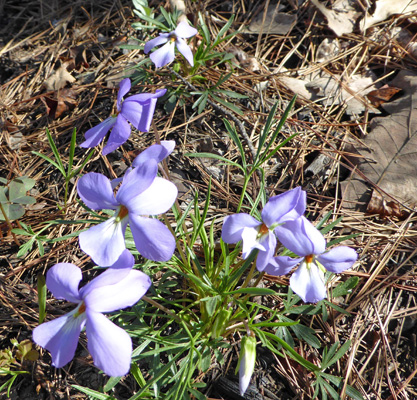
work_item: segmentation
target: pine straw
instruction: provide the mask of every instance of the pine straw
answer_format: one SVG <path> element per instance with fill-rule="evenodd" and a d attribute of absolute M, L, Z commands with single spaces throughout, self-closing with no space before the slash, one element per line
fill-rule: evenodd
<path fill-rule="evenodd" d="M 334 278 L 336 283 L 354 275 L 359 278 L 359 285 L 345 298 L 332 300 L 349 312 L 349 316 L 332 311 L 327 323 L 319 316 L 301 321 L 315 329 L 324 346 L 350 339 L 353 345 L 332 372 L 360 390 L 366 399 L 417 399 L 416 335 L 409 329 L 416 317 L 416 252 L 417 244 L 416 215 L 412 212 L 404 222 L 389 217 L 384 219 L 342 209 L 339 183 L 352 170 L 346 143 L 358 141 L 367 130 L 368 113 L 348 120 L 343 109 L 333 104 L 315 103 L 299 98 L 278 140 L 297 134 L 265 167 L 268 194 L 272 196 L 299 184 L 308 191 L 310 217 L 317 222 L 331 210 L 331 221 L 344 217 L 327 239 L 359 234 L 345 243 L 356 248 L 361 258 L 352 270 Z M 66 161 L 72 129 L 77 128 L 77 144 L 86 130 L 108 116 L 114 107 L 117 86 L 126 68 L 138 62 L 142 55 L 137 51 L 122 53 L 116 46 L 141 33 L 134 32 L 129 25 L 136 20 L 131 11 L 131 2 L 122 0 L 89 3 L 77 2 L 65 7 L 58 0 L 34 10 L 30 2 L 4 6 L 6 15 L 14 15 L 1 31 L 5 40 L 1 55 L 0 71 L 5 77 L 0 94 L 2 125 L 0 155 L 0 176 L 9 178 L 26 175 L 37 181 L 33 194 L 38 202 L 20 219 L 37 233 L 46 221 L 57 219 L 75 220 L 85 218 L 88 214 L 77 204 L 76 181 L 71 183 L 68 207 L 62 210 L 63 180 L 57 171 L 31 152 L 36 151 L 52 157 L 45 133 L 45 126 L 52 132 L 64 161 Z M 371 42 L 359 34 L 350 34 L 346 41 L 347 51 L 321 64 L 314 63 L 316 48 L 325 36 L 331 37 L 312 7 L 305 5 L 299 9 L 299 22 L 287 36 L 238 34 L 222 47 L 226 48 L 232 44 L 259 62 L 261 71 L 238 69 L 220 88 L 247 95 L 251 101 L 237 103 L 244 113 L 242 120 L 255 148 L 270 108 L 277 100 L 280 104 L 278 118 L 292 97 L 291 89 L 280 84 L 279 73 L 285 67 L 292 72 L 304 70 L 305 75 L 318 69 L 325 69 L 332 73 L 363 71 L 367 68 L 383 71 L 381 77 L 400 68 L 414 69 L 415 63 L 394 41 L 383 44 Z M 161 137 L 177 140 L 177 149 L 169 165 L 180 170 L 189 177 L 182 182 L 190 192 L 198 190 L 202 201 L 211 177 L 212 181 L 212 205 L 209 212 L 209 220 L 235 211 L 241 182 L 238 171 L 228 166 L 216 177 L 205 160 L 183 157 L 184 153 L 198 150 L 202 139 L 211 138 L 215 152 L 239 162 L 238 150 L 226 135 L 221 120 L 225 116 L 206 108 L 200 116 L 191 108 L 192 100 L 187 100 L 182 107 L 177 103 L 171 115 L 158 108 L 155 118 Z M 42 257 L 35 248 L 22 259 L 15 258 L 19 246 L 28 238 L 11 235 L 6 224 L 2 224 L 1 271 L 2 275 L 0 340 L 3 348 L 8 347 L 10 338 L 26 339 L 37 323 L 36 276 L 57 262 L 72 262 L 89 271 L 92 263 L 78 250 L 76 238 L 50 245 Z M 77 104 L 74 109 L 55 120 L 49 119 L 40 98 L 47 94 L 42 84 L 56 69 L 59 58 L 78 46 L 85 46 L 89 65 L 72 73 L 80 78 L 71 87 L 76 92 Z M 235 29 L 251 20 L 257 11 L 265 9 L 265 4 L 254 7 L 255 2 L 231 1 L 232 11 L 222 11 L 224 1 L 186 2 L 192 23 L 197 24 L 196 12 L 201 10 L 214 37 L 231 14 L 235 14 Z M 127 145 L 107 158 L 96 153 L 84 170 L 101 172 L 111 177 L 119 176 L 138 153 L 154 141 L 153 134 L 133 133 Z M 291 360 L 276 358 L 273 368 L 278 372 L 297 398 L 311 398 L 313 377 Z M 323 177 L 312 176 L 305 171 L 319 153 L 329 156 L 330 162 Z M 81 229 L 84 225 L 55 225 L 46 232 L 48 238 L 62 237 Z M 180 84 L 172 81 L 170 75 L 156 75 L 153 84 L 138 89 L 148 91 Z M 65 392 L 65 382 L 75 382 L 85 367 L 85 357 L 81 369 L 63 368 L 66 375 L 64 382 L 51 384 Z M 229 70 L 225 68 L 212 67 L 201 72 L 211 86 Z M 319 363 L 321 355 L 305 343 L 297 341 L 297 350 L 305 357 Z M 63 305 L 50 299 L 48 312 L 57 315 L 63 312 Z M 288 278 L 267 277 L 267 284 L 288 285 Z M 270 84 L 261 99 L 254 85 L 266 81 Z M 79 163 L 86 152 L 78 147 L 75 160 Z M 33 379 L 48 391 L 45 381 L 36 375 Z M 253 185 L 248 191 L 256 195 L 258 187 Z M 16 145 L 13 141 L 18 133 L 22 134 Z M 40 370 L 49 370 L 42 360 Z M 277 309 L 283 304 L 276 295 Z M 294 12 L 295 6 L 288 6 L 287 11 Z M 53 19 L 57 20 L 56 28 L 50 25 Z M 93 71 L 92 81 L 85 74 Z M 215 227 L 220 231 L 221 219 Z M 19 220 L 12 225 L 19 228 Z M 9 62 L 13 69 L 4 67 Z"/>

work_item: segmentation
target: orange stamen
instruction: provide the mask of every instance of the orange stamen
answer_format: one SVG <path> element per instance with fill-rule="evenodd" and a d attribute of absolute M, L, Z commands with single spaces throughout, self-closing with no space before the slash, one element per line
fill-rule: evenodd
<path fill-rule="evenodd" d="M 260 228 L 259 231 L 260 234 L 263 235 L 267 234 L 269 230 L 267 226 L 263 223 Z"/>
<path fill-rule="evenodd" d="M 128 214 L 128 209 L 124 206 L 122 205 L 117 216 L 117 218 L 119 221 L 126 217 Z"/>
<path fill-rule="evenodd" d="M 315 255 L 308 255 L 306 256 L 305 257 L 305 262 L 309 264 L 312 263 L 314 256 Z"/>
<path fill-rule="evenodd" d="M 80 307 L 78 311 L 78 313 L 79 315 L 85 312 L 86 308 L 86 306 L 84 302 L 83 302 Z"/>

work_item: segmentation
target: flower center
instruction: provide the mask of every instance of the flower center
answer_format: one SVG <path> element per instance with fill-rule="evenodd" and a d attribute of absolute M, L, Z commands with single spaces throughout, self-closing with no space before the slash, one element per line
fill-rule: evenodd
<path fill-rule="evenodd" d="M 120 209 L 116 218 L 116 222 L 120 222 L 123 219 L 128 215 L 128 209 L 124 206 L 122 205 L 120 208 Z"/>
<path fill-rule="evenodd" d="M 311 264 L 313 262 L 314 256 L 315 255 L 309 255 L 305 256 L 305 261 L 307 264 Z"/>
<path fill-rule="evenodd" d="M 82 302 L 74 316 L 76 318 L 82 314 L 86 311 L 86 306 L 84 302 Z"/>
<path fill-rule="evenodd" d="M 259 234 L 263 236 L 264 235 L 268 233 L 269 231 L 269 229 L 263 222 L 259 230 Z"/>
<path fill-rule="evenodd" d="M 175 42 L 177 39 L 177 35 L 175 33 L 171 33 L 169 40 L 172 42 Z"/>

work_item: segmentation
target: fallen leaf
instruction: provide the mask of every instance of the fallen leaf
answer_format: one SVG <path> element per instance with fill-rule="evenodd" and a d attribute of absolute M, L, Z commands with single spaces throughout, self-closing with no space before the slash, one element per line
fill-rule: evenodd
<path fill-rule="evenodd" d="M 63 113 L 70 110 L 74 108 L 77 103 L 76 98 L 76 93 L 71 89 L 63 89 L 57 92 L 53 98 L 46 96 L 41 97 L 41 100 L 44 104 L 47 110 L 48 116 L 53 119 L 59 118 Z"/>
<path fill-rule="evenodd" d="M 252 18 L 247 30 L 243 30 L 242 32 L 247 33 L 252 33 L 275 34 L 286 35 L 293 27 L 297 21 L 297 17 L 295 14 L 291 14 L 279 12 L 279 10 L 283 8 L 280 4 L 270 4 L 266 11 L 262 8 L 260 12 Z"/>
<path fill-rule="evenodd" d="M 372 16 L 368 15 L 365 16 L 360 23 L 360 28 L 362 32 L 377 23 L 385 20 L 391 16 L 398 14 L 403 15 L 407 13 L 411 13 L 417 11 L 417 0 L 378 0 L 376 3 L 375 10 Z"/>
<path fill-rule="evenodd" d="M 355 114 L 359 114 L 365 111 L 369 107 L 364 97 L 369 92 L 377 89 L 374 83 L 376 79 L 372 72 L 367 71 L 365 75 L 355 75 L 345 78 L 340 75 L 336 74 L 331 75 L 327 73 L 322 73 L 320 77 L 313 79 L 304 86 L 313 93 L 312 101 L 324 96 L 326 104 L 337 105 L 342 104 L 346 104 L 346 113 L 350 115 Z M 375 108 L 373 112 L 380 113 Z"/>
<path fill-rule="evenodd" d="M 378 107 L 379 107 L 383 104 L 390 101 L 390 100 L 395 94 L 399 93 L 402 89 L 394 87 L 390 87 L 387 85 L 384 86 L 368 93 L 367 92 L 366 97 L 369 99 L 373 106 Z"/>
<path fill-rule="evenodd" d="M 326 39 L 322 40 L 317 49 L 316 54 L 316 61 L 320 63 L 323 62 L 331 60 L 331 59 L 339 54 L 341 48 L 339 40 L 337 38 L 333 39 L 325 38 Z"/>
<path fill-rule="evenodd" d="M 395 217 L 401 220 L 406 219 L 409 215 L 409 211 L 401 210 L 399 202 L 393 201 L 386 201 L 382 195 L 376 190 L 373 190 L 372 195 L 367 207 L 366 212 L 368 214 L 377 214 L 383 219 L 390 217 Z"/>
<path fill-rule="evenodd" d="M 345 34 L 353 32 L 356 22 L 360 14 L 354 9 L 355 0 L 337 0 L 333 5 L 331 10 L 327 8 L 317 0 L 310 0 L 317 8 L 326 18 L 328 22 L 328 27 L 334 31 L 337 36 L 341 36 Z"/>
<path fill-rule="evenodd" d="M 67 83 L 72 83 L 77 80 L 67 71 L 67 67 L 66 63 L 63 63 L 49 78 L 44 81 L 44 85 L 47 91 L 57 91 L 65 87 Z"/>
<path fill-rule="evenodd" d="M 255 57 L 248 56 L 243 50 L 238 48 L 238 47 L 231 45 L 225 49 L 225 51 L 234 55 L 238 64 L 242 65 L 240 66 L 253 72 L 261 70 L 260 69 L 260 65 L 258 61 L 257 61 Z"/>
<path fill-rule="evenodd" d="M 364 210 L 369 201 L 371 194 L 371 189 L 378 188 L 387 203 L 394 200 L 409 208 L 415 207 L 417 200 L 417 166 L 416 159 L 417 137 L 417 75 L 407 71 L 401 71 L 390 85 L 403 89 L 403 95 L 392 102 L 383 104 L 382 108 L 391 115 L 384 117 L 374 117 L 370 125 L 370 132 L 363 140 L 364 147 L 355 146 L 357 152 L 362 156 L 356 167 L 359 172 L 353 171 L 350 177 L 345 181 L 341 183 L 344 203 L 345 208 Z"/>

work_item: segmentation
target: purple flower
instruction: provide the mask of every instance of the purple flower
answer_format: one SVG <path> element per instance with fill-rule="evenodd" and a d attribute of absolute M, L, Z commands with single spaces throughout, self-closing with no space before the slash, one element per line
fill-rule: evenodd
<path fill-rule="evenodd" d="M 159 163 L 171 154 L 175 146 L 175 141 L 171 140 L 161 141 L 160 144 L 155 144 L 149 147 L 139 154 L 134 160 L 132 164 L 133 167 L 137 167 L 141 164 L 146 162 L 150 159 L 154 159 Z"/>
<path fill-rule="evenodd" d="M 133 265 L 133 258 L 127 250 L 124 254 L 126 268 L 120 269 L 109 269 L 78 290 L 82 275 L 80 268 L 70 263 L 62 263 L 54 265 L 48 272 L 46 282 L 48 288 L 56 298 L 63 299 L 78 304 L 76 308 L 67 314 L 54 320 L 42 324 L 33 330 L 33 340 L 39 345 L 50 351 L 53 365 L 58 368 L 62 367 L 73 359 L 81 330 L 85 327 L 88 340 L 88 349 L 92 356 L 96 366 L 110 376 L 123 376 L 129 372 L 131 359 L 132 347 L 131 339 L 125 331 L 108 320 L 102 313 L 111 312 L 134 305 L 149 289 L 151 282 L 147 275 L 139 271 L 131 269 Z"/>
<path fill-rule="evenodd" d="M 325 253 L 326 243 L 324 236 L 304 217 L 294 220 L 276 228 L 277 235 L 283 246 L 302 258 L 293 258 L 285 256 L 280 256 L 273 258 L 263 271 L 272 275 L 284 275 L 290 272 L 295 265 L 301 263 L 299 267 L 293 274 L 290 279 L 290 288 L 305 302 L 314 303 L 326 298 L 326 289 L 324 281 L 324 274 L 326 270 L 335 273 L 339 273 L 351 267 L 357 261 L 357 254 L 354 249 L 344 246 L 336 247 Z"/>
<path fill-rule="evenodd" d="M 175 44 L 180 52 L 193 67 L 194 64 L 192 51 L 184 39 L 189 38 L 197 34 L 198 31 L 194 28 L 190 26 L 185 22 L 181 22 L 174 31 L 167 33 L 162 33 L 157 37 L 149 41 L 145 45 L 144 50 L 145 54 L 149 53 L 151 49 L 159 45 L 164 44 L 162 47 L 151 53 L 150 57 L 157 68 L 162 67 L 172 62 L 175 57 Z"/>
<path fill-rule="evenodd" d="M 86 139 L 80 146 L 86 148 L 97 146 L 102 141 L 109 130 L 113 128 L 106 145 L 103 149 L 102 154 L 106 155 L 122 145 L 129 137 L 131 132 L 131 128 L 128 121 L 138 130 L 144 132 L 148 132 L 153 116 L 157 99 L 166 93 L 166 89 L 157 90 L 154 94 L 150 93 L 143 93 L 131 96 L 122 102 L 123 97 L 128 93 L 131 87 L 130 79 L 126 78 L 121 81 L 117 98 L 117 115 L 109 117 L 98 125 L 88 130 L 85 134 Z"/>
<path fill-rule="evenodd" d="M 262 222 L 260 222 L 250 215 L 242 213 L 229 216 L 225 219 L 222 231 L 222 238 L 225 243 L 236 243 L 241 240 L 243 241 L 242 255 L 245 260 L 254 249 L 259 249 L 256 263 L 257 269 L 262 272 L 270 260 L 274 255 L 277 241 L 274 232 L 279 225 L 298 218 L 305 212 L 306 206 L 306 192 L 299 187 L 294 189 L 273 197 L 269 199 L 261 214 Z"/>
<path fill-rule="evenodd" d="M 124 176 L 123 181 L 115 196 L 109 179 L 101 174 L 92 172 L 85 175 L 80 179 L 77 186 L 78 194 L 87 206 L 94 210 L 109 209 L 116 210 L 115 215 L 102 223 L 93 226 L 79 235 L 80 248 L 91 257 L 97 265 L 106 266 L 114 264 L 126 247 L 124 237 L 126 228 L 129 223 L 137 250 L 146 258 L 156 261 L 167 261 L 171 258 L 175 248 L 175 239 L 169 230 L 163 223 L 156 219 L 143 217 L 146 215 L 155 215 L 166 212 L 173 204 L 177 195 L 177 187 L 172 183 L 157 176 L 157 163 L 155 159 L 149 159 L 146 163 L 142 163 Z"/>
<path fill-rule="evenodd" d="M 130 173 L 133 168 L 131 167 L 137 167 L 142 164 L 147 162 L 152 159 L 159 163 L 171 154 L 175 146 L 175 141 L 170 140 L 168 141 L 161 141 L 160 144 L 156 144 L 152 145 L 139 154 L 133 161 L 132 166 L 126 170 L 125 174 Z M 115 188 L 119 183 L 123 181 L 123 178 L 116 178 L 111 181 L 112 188 Z"/>

